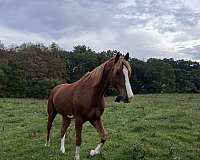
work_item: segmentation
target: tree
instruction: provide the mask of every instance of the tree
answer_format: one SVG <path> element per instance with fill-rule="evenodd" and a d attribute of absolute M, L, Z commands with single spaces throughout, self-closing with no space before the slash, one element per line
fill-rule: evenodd
<path fill-rule="evenodd" d="M 70 83 L 77 80 L 88 71 L 90 71 L 115 55 L 119 51 L 115 50 L 103 51 L 99 53 L 84 45 L 75 46 L 71 52 L 60 48 L 56 43 L 53 43 L 48 47 L 42 44 L 25 43 L 19 46 L 13 46 L 9 48 L 5 48 L 3 44 L 0 41 L 0 97 L 27 97 L 46 98 L 52 88 L 58 84 L 67 82 Z M 167 59 L 159 60 L 161 59 L 149 58 L 146 62 L 135 58 L 130 58 L 130 64 L 133 72 L 130 78 L 131 85 L 133 89 L 134 93 L 150 93 L 177 92 L 187 92 L 198 93 L 200 90 L 200 64 L 197 62 L 181 60 Z M 117 93 L 113 88 L 109 88 L 105 95 L 113 95 Z"/>

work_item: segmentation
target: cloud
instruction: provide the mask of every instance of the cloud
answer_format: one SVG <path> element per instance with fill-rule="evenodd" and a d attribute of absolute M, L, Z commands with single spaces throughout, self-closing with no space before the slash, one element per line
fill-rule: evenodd
<path fill-rule="evenodd" d="M 14 41 L 15 42 L 19 44 L 19 43 L 21 44 L 25 42 L 31 42 L 35 43 L 46 42 L 44 43 L 49 44 L 53 41 L 49 39 L 48 40 L 43 37 L 39 34 L 34 33 L 22 32 L 17 31 L 9 28 L 0 27 L 0 31 L 1 39 L 2 42 L 8 45 L 12 45 Z"/>
<path fill-rule="evenodd" d="M 195 60 L 199 60 L 200 58 L 200 53 L 199 55 L 200 51 L 200 45 L 195 45 L 197 46 L 193 46 L 190 48 L 186 48 L 182 50 L 182 52 L 187 54 L 190 53 L 192 54 L 189 54 L 193 56 L 191 58 Z"/>
<path fill-rule="evenodd" d="M 37 42 L 41 42 L 48 44 L 52 41 L 56 42 L 64 48 L 71 50 L 76 45 L 81 44 L 85 44 L 98 51 L 112 49 L 116 49 L 123 52 L 131 52 L 133 57 L 144 59 L 151 57 L 163 58 L 166 57 L 172 57 L 176 59 L 188 58 L 195 60 L 200 60 L 199 54 L 200 36 L 200 6 L 199 0 L 172 0 L 168 1 L 158 0 L 86 0 L 56 0 L 58 1 L 39 0 L 31 1 L 23 0 L 19 1 L 15 0 L 7 0 L 0 2 L 0 12 L 1 16 L 0 23 L 0 29 L 1 39 L 7 43 L 19 43 L 32 41 Z"/>

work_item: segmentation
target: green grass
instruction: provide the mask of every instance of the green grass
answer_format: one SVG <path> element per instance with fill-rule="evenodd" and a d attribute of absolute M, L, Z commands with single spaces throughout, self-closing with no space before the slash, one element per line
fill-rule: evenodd
<path fill-rule="evenodd" d="M 134 100 L 129 104 L 119 103 L 114 103 L 112 98 L 107 99 L 107 107 L 103 116 L 104 124 L 109 134 L 109 138 L 103 149 L 102 154 L 94 158 L 87 158 L 89 150 L 95 148 L 99 141 L 99 137 L 94 128 L 88 123 L 86 123 L 83 132 L 83 142 L 81 148 L 81 160 L 93 159 L 100 160 L 132 160 L 136 159 L 155 160 L 196 160 L 200 159 L 200 94 L 157 94 L 152 95 L 136 95 Z M 75 143 L 74 121 L 68 130 L 68 135 L 66 139 L 66 153 L 62 155 L 59 150 L 60 146 L 60 138 L 59 140 L 61 121 L 61 117 L 57 116 L 52 128 L 51 143 L 51 147 L 44 147 L 46 130 L 46 118 L 47 120 L 46 108 L 47 100 L 23 99 L 6 99 L 0 99 L 0 160 L 50 160 L 70 160 L 74 159 Z"/>

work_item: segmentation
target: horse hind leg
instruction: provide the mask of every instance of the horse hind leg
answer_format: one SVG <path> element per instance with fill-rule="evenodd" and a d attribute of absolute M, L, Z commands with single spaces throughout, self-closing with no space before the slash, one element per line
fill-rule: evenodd
<path fill-rule="evenodd" d="M 65 145 L 64 147 L 65 143 L 65 135 L 66 131 L 69 126 L 71 122 L 71 119 L 67 118 L 66 119 L 63 115 L 62 119 L 61 134 L 61 144 L 60 151 L 63 153 L 65 153 Z"/>
<path fill-rule="evenodd" d="M 51 115 L 48 115 L 47 129 L 47 133 L 46 142 L 45 146 L 49 146 L 50 145 L 49 140 L 50 142 L 50 133 L 53 121 L 57 114 L 57 112 L 55 112 Z"/>

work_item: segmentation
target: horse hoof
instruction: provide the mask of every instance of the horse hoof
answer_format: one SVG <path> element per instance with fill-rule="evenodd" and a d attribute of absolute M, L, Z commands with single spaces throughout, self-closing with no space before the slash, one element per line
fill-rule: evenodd
<path fill-rule="evenodd" d="M 80 160 L 80 157 L 75 157 L 75 160 Z"/>
<path fill-rule="evenodd" d="M 51 145 L 49 143 L 45 143 L 45 147 L 49 147 Z"/>
<path fill-rule="evenodd" d="M 60 150 L 64 155 L 65 151 L 65 148 L 61 148 Z"/>
<path fill-rule="evenodd" d="M 95 156 L 96 155 L 96 151 L 95 150 L 91 150 L 90 152 L 90 156 Z"/>

